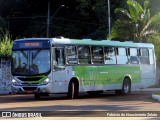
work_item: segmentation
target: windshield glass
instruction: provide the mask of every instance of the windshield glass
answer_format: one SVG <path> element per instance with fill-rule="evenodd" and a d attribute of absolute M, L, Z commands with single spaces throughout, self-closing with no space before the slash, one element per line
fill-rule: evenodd
<path fill-rule="evenodd" d="M 48 50 L 23 50 L 19 51 L 13 51 L 12 54 L 12 74 L 17 75 L 29 75 L 44 74 L 50 71 L 50 51 Z"/>

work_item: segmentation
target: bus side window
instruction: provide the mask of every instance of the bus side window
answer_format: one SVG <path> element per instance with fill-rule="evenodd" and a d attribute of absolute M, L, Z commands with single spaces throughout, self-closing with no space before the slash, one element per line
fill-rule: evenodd
<path fill-rule="evenodd" d="M 154 64 L 154 59 L 153 50 L 151 49 L 149 49 L 149 58 L 150 64 Z"/>
<path fill-rule="evenodd" d="M 89 46 L 77 46 L 78 55 L 78 59 L 80 64 L 90 64 L 91 62 L 90 54 L 90 50 Z"/>
<path fill-rule="evenodd" d="M 104 60 L 103 55 L 104 57 L 103 52 L 103 48 L 99 46 L 93 46 L 91 47 L 92 55 L 92 62 L 95 64 L 100 64 L 104 63 Z"/>
<path fill-rule="evenodd" d="M 149 53 L 148 49 L 144 48 L 140 49 L 140 63 L 143 64 L 149 64 Z"/>
<path fill-rule="evenodd" d="M 118 53 L 117 56 L 117 64 L 128 64 L 128 60 L 126 50 L 126 48 L 119 47 L 117 50 L 118 50 L 117 53 Z"/>
<path fill-rule="evenodd" d="M 77 54 L 76 46 L 72 45 L 67 45 L 66 48 L 66 63 L 69 64 L 77 64 L 78 63 Z"/>
<path fill-rule="evenodd" d="M 116 60 L 115 51 L 114 47 L 104 47 L 104 54 L 105 60 L 105 64 L 116 64 Z"/>
<path fill-rule="evenodd" d="M 138 53 L 136 52 L 138 52 L 136 48 L 127 48 L 129 49 L 129 53 L 130 57 L 129 55 L 130 64 L 139 64 Z"/>

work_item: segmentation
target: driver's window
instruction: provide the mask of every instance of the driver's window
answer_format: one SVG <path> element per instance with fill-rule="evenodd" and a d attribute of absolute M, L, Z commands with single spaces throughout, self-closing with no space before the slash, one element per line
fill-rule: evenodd
<path fill-rule="evenodd" d="M 62 47 L 54 47 L 53 50 L 53 64 L 54 66 L 59 68 L 65 65 L 63 64 L 65 63 L 64 60 L 64 48 Z"/>

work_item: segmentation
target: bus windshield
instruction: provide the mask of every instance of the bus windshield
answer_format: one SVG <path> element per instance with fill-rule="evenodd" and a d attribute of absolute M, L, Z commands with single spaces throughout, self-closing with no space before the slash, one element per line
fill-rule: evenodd
<path fill-rule="evenodd" d="M 51 62 L 50 61 L 50 50 L 18 50 L 12 52 L 12 74 L 15 75 L 35 75 L 44 74 L 50 71 Z"/>

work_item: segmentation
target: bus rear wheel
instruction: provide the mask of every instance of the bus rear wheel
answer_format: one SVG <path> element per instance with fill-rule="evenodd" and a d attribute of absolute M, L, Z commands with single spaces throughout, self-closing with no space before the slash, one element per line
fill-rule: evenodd
<path fill-rule="evenodd" d="M 71 81 L 69 84 L 68 93 L 68 95 L 67 95 L 69 99 L 73 99 L 78 97 L 78 86 L 75 81 Z"/>
<path fill-rule="evenodd" d="M 115 93 L 119 95 L 126 95 L 130 93 L 131 93 L 131 83 L 129 79 L 127 78 L 125 78 L 123 82 L 122 89 L 120 90 L 115 90 Z"/>

